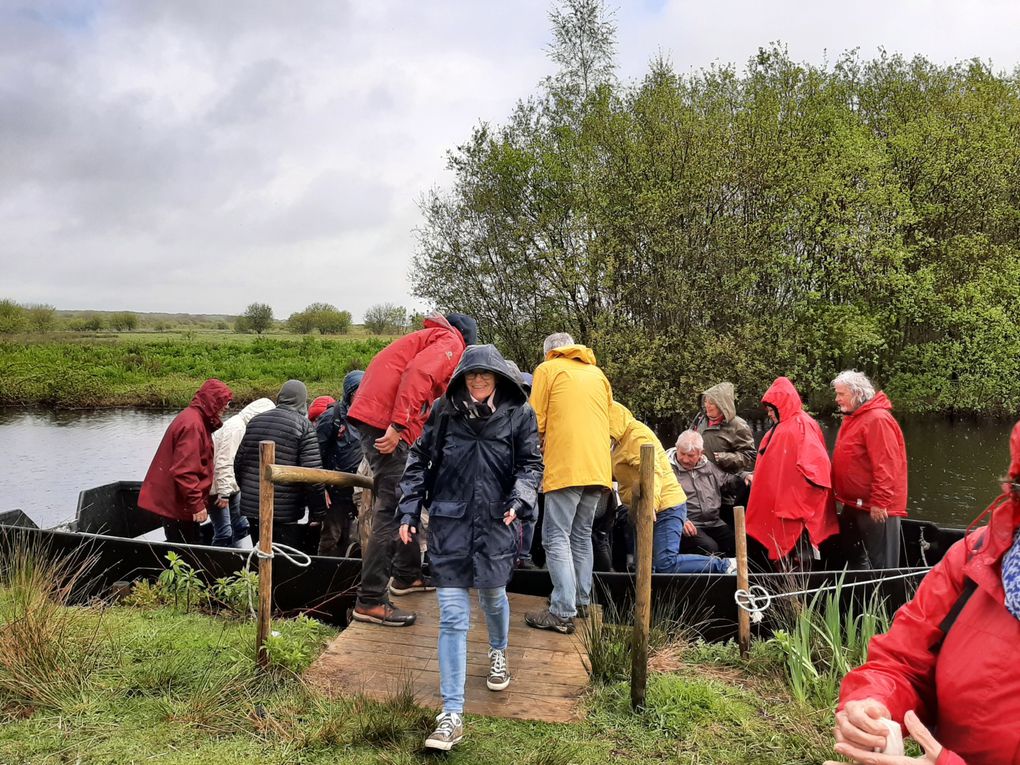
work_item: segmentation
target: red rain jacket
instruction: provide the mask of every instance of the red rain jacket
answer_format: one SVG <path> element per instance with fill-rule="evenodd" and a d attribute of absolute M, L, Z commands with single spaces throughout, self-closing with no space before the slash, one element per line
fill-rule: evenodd
<path fill-rule="evenodd" d="M 891 413 L 892 405 L 885 393 L 880 391 L 876 396 L 845 417 L 837 437 L 832 457 L 832 485 L 836 499 L 847 507 L 867 512 L 873 507 L 887 508 L 890 516 L 906 517 L 907 493 L 907 458 L 904 438 L 899 425 Z"/>
<path fill-rule="evenodd" d="M 173 520 L 191 521 L 196 513 L 206 510 L 213 479 L 213 446 L 211 434 L 223 424 L 217 414 L 232 399 L 232 392 L 226 384 L 216 379 L 209 379 L 202 385 L 187 408 L 177 415 L 168 428 L 154 456 L 142 485 L 138 501 L 139 507 Z"/>
<path fill-rule="evenodd" d="M 914 710 L 944 748 L 937 765 L 1020 765 L 1020 628 L 1020 621 L 1005 608 L 1001 571 L 1002 558 L 1011 545 L 1020 522 L 1020 498 L 1013 493 L 992 510 L 989 526 L 978 530 L 954 545 L 921 583 L 913 599 L 898 611 L 889 631 L 872 639 L 866 664 L 846 675 L 841 688 L 840 710 L 848 701 L 873 698 L 886 705 L 895 721 L 902 723 L 905 711 Z M 966 578 L 978 585 L 946 636 L 939 627 L 960 596 Z M 1010 477 L 1020 479 L 1020 422 L 1012 429 Z"/>
<path fill-rule="evenodd" d="M 823 435 L 816 421 L 803 411 L 801 398 L 790 380 L 780 376 L 762 397 L 762 402 L 775 408 L 779 421 L 763 438 L 759 448 L 748 505 L 746 532 L 765 546 L 771 559 L 777 560 L 788 555 L 806 528 L 812 543 L 817 546 L 825 539 L 839 531 L 831 492 L 830 464 Z"/>
<path fill-rule="evenodd" d="M 377 354 L 368 365 L 348 417 L 384 430 L 391 424 L 402 426 L 401 438 L 409 444 L 414 443 L 421 433 L 433 402 L 443 394 L 466 347 L 461 333 L 442 316 L 432 316 L 425 320 L 423 329 L 398 339 Z"/>

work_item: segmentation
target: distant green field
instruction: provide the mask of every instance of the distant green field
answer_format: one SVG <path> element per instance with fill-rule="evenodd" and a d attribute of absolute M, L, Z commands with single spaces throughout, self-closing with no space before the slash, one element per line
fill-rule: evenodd
<path fill-rule="evenodd" d="M 219 331 L 198 330 L 179 332 L 141 332 L 79 335 L 65 332 L 0 340 L 0 405 L 47 405 L 67 408 L 121 406 L 174 407 L 186 405 L 202 382 L 212 376 L 223 380 L 233 389 L 237 403 L 275 394 L 283 382 L 293 378 L 305 381 L 311 395 L 337 395 L 345 372 L 364 367 L 392 338 L 366 335 L 341 336 L 247 335 Z"/>

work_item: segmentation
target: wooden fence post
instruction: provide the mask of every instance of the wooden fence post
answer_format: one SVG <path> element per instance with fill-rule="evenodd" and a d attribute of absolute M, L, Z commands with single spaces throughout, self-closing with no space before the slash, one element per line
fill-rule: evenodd
<path fill-rule="evenodd" d="M 259 506 L 259 550 L 264 555 L 259 557 L 259 588 L 256 645 L 256 662 L 262 668 L 268 668 L 269 658 L 265 646 L 270 631 L 272 600 L 272 551 L 273 516 L 274 512 L 274 484 L 272 478 L 272 467 L 275 461 L 275 442 L 268 440 L 259 442 L 260 456 Z"/>
<path fill-rule="evenodd" d="M 640 495 L 635 509 L 636 567 L 634 620 L 632 642 L 631 697 L 632 709 L 637 710 L 645 706 L 648 665 L 648 645 L 651 617 L 651 587 L 654 515 L 655 511 L 654 468 L 655 452 L 653 444 L 646 444 L 641 446 L 640 459 Z"/>
<path fill-rule="evenodd" d="M 734 512 L 737 570 L 737 588 L 747 592 L 749 586 L 748 559 L 745 514 L 745 507 L 736 505 Z M 749 653 L 751 636 L 749 612 L 738 605 L 738 639 L 741 656 L 746 659 Z"/>

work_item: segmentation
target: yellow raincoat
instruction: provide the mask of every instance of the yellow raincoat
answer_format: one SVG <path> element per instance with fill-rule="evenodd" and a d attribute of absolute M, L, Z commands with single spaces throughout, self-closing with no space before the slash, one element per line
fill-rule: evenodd
<path fill-rule="evenodd" d="M 609 488 L 612 484 L 612 467 L 610 454 L 609 409 L 612 402 L 612 391 L 609 381 L 597 366 L 594 353 L 586 346 L 574 344 L 553 349 L 535 370 L 530 402 L 536 413 L 539 433 L 543 441 L 544 469 L 543 491 L 548 492 L 571 487 L 596 486 Z"/>
<path fill-rule="evenodd" d="M 686 496 L 673 471 L 666 453 L 659 440 L 648 426 L 637 420 L 627 408 L 614 401 L 610 410 L 610 434 L 616 443 L 612 451 L 613 473 L 618 482 L 621 502 L 632 509 L 633 492 L 640 479 L 640 452 L 643 444 L 652 444 L 655 449 L 655 512 L 659 512 L 686 503 Z"/>

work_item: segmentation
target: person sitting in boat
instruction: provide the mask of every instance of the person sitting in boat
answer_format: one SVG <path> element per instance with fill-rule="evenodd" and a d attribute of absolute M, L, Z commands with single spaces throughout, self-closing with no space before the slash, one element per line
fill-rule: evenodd
<path fill-rule="evenodd" d="M 896 613 L 889 631 L 872 639 L 865 664 L 847 674 L 842 682 L 835 726 L 836 752 L 854 762 L 884 765 L 998 765 L 1020 762 L 1020 663 L 1016 658 L 1020 652 L 1020 421 L 1013 428 L 1010 439 L 1011 465 L 1000 495 L 972 525 L 989 515 L 989 523 L 956 542 L 921 582 L 914 597 Z M 925 751 L 919 759 L 880 753 L 889 745 L 891 730 L 882 721 L 902 726 Z"/>
<path fill-rule="evenodd" d="M 532 517 L 543 470 L 536 416 L 518 382 L 497 349 L 491 345 L 468 346 L 443 397 L 436 401 L 422 434 L 410 449 L 400 488 L 402 495 L 398 508 L 400 540 L 406 545 L 413 545 L 423 507 L 431 514 L 429 531 L 431 574 L 440 607 L 438 658 L 443 707 L 436 730 L 425 740 L 426 747 L 447 751 L 461 740 L 470 614 L 469 588 L 476 588 L 488 629 L 490 666 L 486 684 L 491 691 L 505 690 L 511 680 L 506 658 L 511 614 L 505 588 L 514 570 L 519 541 L 518 519 Z"/>
<path fill-rule="evenodd" d="M 671 467 L 666 453 L 658 439 L 648 426 L 637 420 L 627 408 L 615 400 L 610 407 L 610 434 L 612 441 L 613 475 L 619 485 L 620 501 L 634 513 L 634 495 L 640 481 L 640 454 L 642 445 L 651 444 L 655 449 L 653 557 L 653 570 L 659 573 L 732 573 L 735 569 L 735 561 L 711 556 L 682 553 L 680 549 L 684 526 L 687 519 L 686 496 Z"/>
<path fill-rule="evenodd" d="M 708 460 L 726 472 L 736 474 L 742 471 L 752 471 L 755 465 L 756 455 L 753 435 L 746 421 L 736 414 L 736 397 L 734 385 L 729 382 L 721 382 L 702 392 L 700 412 L 689 427 L 702 435 L 704 443 L 704 453 Z"/>
<path fill-rule="evenodd" d="M 237 414 L 225 421 L 222 427 L 213 434 L 214 462 L 213 501 L 209 514 L 213 527 L 212 545 L 226 547 L 240 547 L 243 540 L 250 536 L 249 522 L 240 512 L 240 491 L 234 472 L 234 460 L 248 424 L 252 418 L 275 407 L 274 402 L 267 398 L 260 398 L 247 405 Z"/>
<path fill-rule="evenodd" d="M 231 389 L 219 379 L 208 379 L 198 390 L 188 406 L 174 418 L 159 445 L 143 481 L 138 500 L 138 507 L 163 516 L 163 526 L 167 541 L 194 544 L 202 543 L 200 524 L 206 520 L 213 481 L 213 447 L 212 434 L 219 429 L 232 397 Z"/>
<path fill-rule="evenodd" d="M 360 369 L 346 373 L 343 380 L 341 400 L 329 407 L 316 421 L 316 433 L 324 469 L 356 474 L 363 457 L 359 434 L 348 421 L 347 414 L 364 374 Z M 351 524 L 358 514 L 354 502 L 354 492 L 352 487 L 330 487 L 326 489 L 329 505 L 319 542 L 318 555 L 345 556 L 349 545 Z"/>
<path fill-rule="evenodd" d="M 337 402 L 332 396 L 324 395 L 315 398 L 309 406 L 307 415 L 310 422 L 316 424 L 321 416 L 331 407 Z"/>
<path fill-rule="evenodd" d="M 259 479 L 260 441 L 269 440 L 275 442 L 275 462 L 279 465 L 322 468 L 321 459 L 314 428 L 307 418 L 307 388 L 300 380 L 289 380 L 281 387 L 274 409 L 255 416 L 249 423 L 235 458 L 235 472 L 241 491 L 241 512 L 249 520 L 253 541 L 259 540 Z M 308 485 L 277 485 L 274 490 L 273 541 L 313 553 L 318 545 L 311 545 L 307 528 L 298 522 L 304 518 L 307 506 L 310 513 L 310 525 L 314 528 L 320 525 L 326 513 L 325 490 L 322 484 Z"/>
<path fill-rule="evenodd" d="M 761 399 L 774 426 L 764 435 L 759 447 L 747 511 L 746 533 L 765 547 L 770 562 L 782 561 L 783 568 L 809 568 L 811 560 L 818 558 L 817 545 L 839 531 L 831 488 L 830 462 L 822 432 L 817 422 L 804 411 L 801 398 L 792 382 L 787 377 L 778 377 Z"/>
<path fill-rule="evenodd" d="M 720 518 L 723 492 L 729 490 L 732 494 L 740 485 L 751 482 L 747 471 L 732 474 L 725 472 L 705 456 L 703 436 L 694 430 L 686 430 L 678 436 L 675 447 L 666 451 L 670 465 L 687 498 L 687 516 L 680 550 L 686 553 L 721 554 L 725 557 L 735 557 L 735 537 L 733 529 Z"/>

